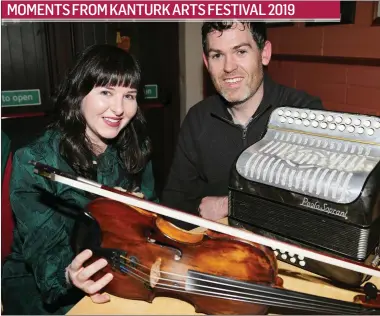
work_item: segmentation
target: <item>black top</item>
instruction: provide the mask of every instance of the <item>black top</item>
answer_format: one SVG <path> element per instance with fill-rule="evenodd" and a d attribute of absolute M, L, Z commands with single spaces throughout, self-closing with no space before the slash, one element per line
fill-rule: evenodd
<path fill-rule="evenodd" d="M 244 149 L 261 139 L 265 133 L 271 112 L 276 108 L 282 106 L 289 106 L 318 109 L 324 109 L 319 98 L 311 96 L 304 92 L 275 83 L 269 76 L 264 75 L 264 94 L 263 99 L 248 125 L 244 127 L 234 123 L 226 102 L 221 96 L 217 95 L 209 97 L 193 106 L 189 111 L 181 127 L 177 146 L 167 183 L 162 196 L 162 203 L 167 206 L 197 215 L 199 205 L 203 197 L 210 196 L 226 196 L 228 192 L 228 185 L 230 172 L 233 162 Z M 182 222 L 170 220 L 184 229 L 190 229 L 195 226 Z"/>

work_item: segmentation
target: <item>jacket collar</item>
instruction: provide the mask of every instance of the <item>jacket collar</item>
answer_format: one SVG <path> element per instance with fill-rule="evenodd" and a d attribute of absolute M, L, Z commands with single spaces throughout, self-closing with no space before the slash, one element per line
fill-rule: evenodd
<path fill-rule="evenodd" d="M 115 168 L 115 164 L 119 164 L 123 166 L 121 159 L 120 159 L 116 149 L 111 145 L 108 145 L 106 149 L 103 153 L 96 157 L 94 157 L 95 161 L 96 161 L 98 166 L 98 170 L 104 173 L 106 173 L 113 172 L 114 166 Z"/>
<path fill-rule="evenodd" d="M 106 149 L 104 153 L 103 153 L 98 156 L 93 156 L 93 161 L 95 161 L 98 167 L 98 171 L 105 173 L 112 173 L 117 162 L 120 166 L 124 166 L 119 156 L 115 147 L 109 144 Z M 59 145 L 61 137 L 61 133 L 57 130 L 51 130 L 46 132 L 50 145 L 53 149 L 57 157 L 61 157 L 59 150 Z M 69 168 L 72 171 L 68 164 L 62 159 L 61 160 L 64 164 L 65 168 Z"/>
<path fill-rule="evenodd" d="M 259 116 L 268 110 L 276 103 L 276 99 L 278 96 L 278 89 L 279 85 L 273 81 L 269 75 L 264 71 L 264 77 L 263 81 L 264 93 L 263 98 L 258 108 L 254 114 L 253 114 L 252 118 L 255 119 L 255 117 Z M 215 117 L 220 118 L 234 124 L 232 117 L 228 109 L 228 103 L 223 97 L 218 94 L 217 97 L 219 101 L 217 107 L 215 107 L 211 115 Z"/>

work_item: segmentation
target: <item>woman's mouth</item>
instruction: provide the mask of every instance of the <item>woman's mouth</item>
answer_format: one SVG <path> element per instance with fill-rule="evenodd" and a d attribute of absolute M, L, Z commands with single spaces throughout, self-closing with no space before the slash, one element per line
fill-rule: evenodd
<path fill-rule="evenodd" d="M 117 118 L 103 117 L 104 122 L 109 126 L 112 127 L 119 127 L 121 123 L 122 118 Z"/>

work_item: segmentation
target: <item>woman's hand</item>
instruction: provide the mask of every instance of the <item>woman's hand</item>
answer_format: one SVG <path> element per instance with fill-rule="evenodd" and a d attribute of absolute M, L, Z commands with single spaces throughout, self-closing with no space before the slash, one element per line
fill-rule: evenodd
<path fill-rule="evenodd" d="M 90 295 L 91 300 L 95 303 L 105 303 L 111 300 L 110 299 L 109 295 L 105 293 L 100 294 L 99 291 L 103 288 L 113 279 L 113 275 L 110 273 L 105 274 L 102 278 L 96 281 L 91 280 L 91 277 L 97 272 L 106 267 L 108 263 L 105 259 L 100 259 L 94 262 L 86 267 L 83 267 L 84 262 L 91 258 L 92 254 L 91 250 L 85 250 L 76 256 L 66 270 L 68 280 L 76 287 L 80 289 L 86 293 Z"/>

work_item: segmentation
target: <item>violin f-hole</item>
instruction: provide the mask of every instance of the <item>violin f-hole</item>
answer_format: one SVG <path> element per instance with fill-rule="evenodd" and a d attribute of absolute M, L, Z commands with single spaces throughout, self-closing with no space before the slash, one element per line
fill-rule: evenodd
<path fill-rule="evenodd" d="M 153 238 L 151 238 L 152 234 L 151 230 L 147 235 L 147 240 L 149 243 L 154 244 L 158 246 L 166 248 L 174 252 L 174 260 L 179 261 L 182 257 L 182 251 L 179 249 L 164 243 L 160 242 Z"/>

